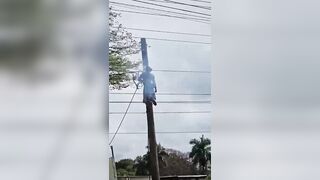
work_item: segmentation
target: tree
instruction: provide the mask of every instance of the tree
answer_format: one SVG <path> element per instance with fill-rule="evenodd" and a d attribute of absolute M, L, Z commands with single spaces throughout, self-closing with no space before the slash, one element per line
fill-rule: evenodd
<path fill-rule="evenodd" d="M 211 156 L 210 149 L 210 140 L 201 136 L 200 140 L 196 139 L 192 139 L 190 142 L 193 146 L 191 153 L 184 153 L 177 150 L 164 148 L 160 143 L 157 146 L 159 164 L 160 176 L 181 175 L 204 174 L 204 173 L 209 174 L 210 160 Z M 134 160 L 128 159 L 123 159 L 116 163 L 117 170 L 118 176 L 128 176 L 132 175 L 139 176 L 150 176 L 150 153 L 148 152 L 141 156 L 137 156 Z"/>
<path fill-rule="evenodd" d="M 112 8 L 109 8 L 109 87 L 112 89 L 119 89 L 128 87 L 131 83 L 130 82 L 131 78 L 130 77 L 130 70 L 137 68 L 140 63 L 134 62 L 129 60 L 129 55 L 136 54 L 140 51 L 140 46 L 132 36 L 132 34 L 125 30 L 125 28 L 116 20 L 121 15 L 112 11 Z"/>
<path fill-rule="evenodd" d="M 187 175 L 196 174 L 196 170 L 193 165 L 189 158 L 188 153 L 183 153 L 179 151 L 172 149 L 166 149 L 166 151 L 168 154 L 168 155 L 165 159 L 167 166 L 165 167 L 160 168 L 160 172 L 161 176 L 178 175 Z"/>
<path fill-rule="evenodd" d="M 146 155 L 142 155 L 144 156 L 138 156 L 134 161 L 134 166 L 136 170 L 136 175 L 139 176 L 146 176 L 150 174 L 148 163 L 148 159 Z"/>
<path fill-rule="evenodd" d="M 117 162 L 116 163 L 117 175 L 120 176 L 134 176 L 135 174 L 134 161 L 131 159 L 123 159 Z"/>
<path fill-rule="evenodd" d="M 165 148 L 162 146 L 160 145 L 162 144 L 158 144 L 157 147 L 158 161 L 159 165 L 159 169 L 163 168 L 167 166 L 166 157 L 168 157 L 168 153 L 167 153 Z M 151 168 L 150 162 L 151 164 L 150 159 L 150 152 L 147 153 L 148 162 Z"/>
<path fill-rule="evenodd" d="M 151 162 L 150 161 L 150 152 L 147 152 L 146 154 L 142 156 L 138 156 L 135 161 L 135 166 L 137 170 L 136 173 L 136 175 L 149 175 L 150 173 Z M 159 165 L 159 169 L 165 168 L 167 165 L 166 158 L 168 157 L 168 153 L 167 153 L 165 148 L 160 145 L 162 144 L 158 144 L 157 146 L 158 158 Z"/>
<path fill-rule="evenodd" d="M 129 70 L 137 66 L 137 64 L 133 63 L 126 58 L 114 53 L 110 53 L 109 56 L 109 87 L 112 89 L 121 89 L 130 86 L 130 83 L 129 83 L 131 79 L 129 72 Z"/>
<path fill-rule="evenodd" d="M 208 166 L 210 162 L 211 164 L 211 145 L 210 147 L 211 142 L 210 139 L 206 138 L 205 139 L 203 135 L 200 138 L 200 140 L 196 139 L 192 139 L 190 142 L 191 145 L 193 145 L 192 148 L 191 152 L 189 155 L 190 158 L 192 158 L 192 161 L 195 166 L 199 167 L 199 172 L 202 173 L 208 173 Z"/>

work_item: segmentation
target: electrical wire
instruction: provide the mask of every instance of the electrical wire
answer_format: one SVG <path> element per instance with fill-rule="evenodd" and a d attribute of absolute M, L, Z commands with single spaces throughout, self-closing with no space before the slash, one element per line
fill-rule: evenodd
<path fill-rule="evenodd" d="M 169 104 L 174 103 L 182 103 L 189 104 L 193 103 L 198 104 L 196 103 L 201 104 L 211 103 L 211 101 L 207 101 L 203 100 L 205 101 L 157 101 L 158 104 L 161 103 Z M 140 101 L 109 101 L 109 103 L 115 104 L 130 103 L 130 104 L 133 103 L 143 103 Z"/>
<path fill-rule="evenodd" d="M 185 17 L 177 16 L 162 14 L 156 13 L 140 12 L 136 11 L 120 10 L 116 9 L 113 11 L 120 12 L 133 13 L 138 14 L 142 14 L 156 16 L 160 16 L 174 18 L 182 19 L 186 20 L 190 20 L 195 22 L 199 22 L 207 24 L 209 24 L 205 22 L 211 22 L 206 19 L 193 18 Z"/>
<path fill-rule="evenodd" d="M 110 145 L 111 145 L 121 126 L 126 116 L 131 104 L 133 101 L 135 95 L 138 89 L 137 87 L 133 95 L 132 96 L 132 97 L 123 116 L 120 123 L 119 124 L 116 131 L 113 136 L 109 144 Z"/>
<path fill-rule="evenodd" d="M 211 7 L 209 6 L 205 6 L 192 4 L 179 2 L 178 1 L 166 0 L 161 1 L 159 0 L 147 0 L 150 1 L 156 2 L 167 3 L 171 3 L 175 4 L 188 6 L 198 8 L 207 10 L 211 10 Z"/>
<path fill-rule="evenodd" d="M 154 133 L 159 134 L 196 134 L 207 133 L 211 133 L 211 131 L 159 131 Z M 116 134 L 124 134 L 128 135 L 126 134 L 134 135 L 145 134 L 149 134 L 146 132 L 119 132 Z M 111 134 L 115 134 L 113 133 L 108 133 Z"/>
<path fill-rule="evenodd" d="M 178 73 L 212 73 L 209 71 L 198 71 L 192 70 L 194 71 L 190 70 L 152 70 L 155 72 L 163 72 Z"/>
<path fill-rule="evenodd" d="M 198 36 L 211 37 L 211 35 L 207 34 L 190 33 L 184 32 L 167 31 L 159 30 L 149 29 L 133 28 L 124 27 L 124 29 L 139 31 L 154 32 L 164 33 L 175 34 L 187 35 Z"/>
<path fill-rule="evenodd" d="M 165 41 L 178 42 L 188 43 L 203 44 L 212 44 L 211 42 L 207 42 L 193 41 L 181 40 L 169 39 L 159 38 L 145 37 L 146 39 L 155 40 Z M 132 36 L 134 38 L 142 38 L 144 37 Z"/>
<path fill-rule="evenodd" d="M 165 72 L 180 73 L 211 73 L 210 71 L 206 71 L 194 70 L 177 70 L 161 69 L 156 69 L 151 71 L 161 72 Z M 137 72 L 143 72 L 141 71 L 129 71 L 134 73 Z"/>
<path fill-rule="evenodd" d="M 203 13 L 189 10 L 178 8 L 173 7 L 169 6 L 162 5 L 154 3 L 147 2 L 139 0 L 131 0 L 133 1 L 146 4 L 150 5 L 157 6 L 165 8 L 177 10 L 191 13 L 198 14 L 206 16 L 212 16 L 209 14 Z"/>
<path fill-rule="evenodd" d="M 211 1 L 197 0 L 191 0 L 190 1 L 198 2 L 209 3 L 207 4 L 211 3 L 209 4 L 213 3 Z"/>
<path fill-rule="evenodd" d="M 161 112 L 153 112 L 156 114 L 191 114 L 206 113 L 211 113 L 211 111 L 183 111 L 185 112 L 181 111 L 166 111 L 168 112 L 163 111 Z M 146 114 L 146 112 L 127 112 L 127 114 Z M 109 112 L 109 114 L 123 114 L 126 112 Z"/>
<path fill-rule="evenodd" d="M 160 12 L 164 12 L 174 14 L 183 15 L 188 16 L 201 18 L 205 18 L 209 20 L 211 19 L 208 17 L 197 15 L 185 13 L 179 12 L 171 11 L 160 9 L 154 8 L 143 6 L 136 5 L 125 3 L 116 2 L 110 1 L 110 4 L 113 4 L 117 6 L 128 8 L 132 9 L 133 8 L 143 9 L 152 10 Z"/>
<path fill-rule="evenodd" d="M 204 94 L 198 93 L 199 94 L 195 93 L 157 93 L 157 95 L 193 95 L 191 96 L 196 95 L 202 95 L 207 96 L 212 94 L 209 93 L 202 93 Z M 112 94 L 125 95 L 130 95 L 134 93 L 123 93 L 115 92 L 111 92 L 108 94 Z M 138 94 L 142 95 L 144 93 L 135 93 Z"/>

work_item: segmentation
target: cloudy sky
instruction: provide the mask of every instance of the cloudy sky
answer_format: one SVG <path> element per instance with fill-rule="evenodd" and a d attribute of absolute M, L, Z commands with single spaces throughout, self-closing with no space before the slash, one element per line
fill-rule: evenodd
<path fill-rule="evenodd" d="M 210 37 L 170 34 L 129 30 L 134 36 L 147 38 L 149 63 L 154 70 L 184 70 L 207 71 L 211 72 L 211 65 L 210 61 L 211 51 L 211 44 L 199 44 L 152 40 L 147 37 L 154 38 L 184 40 L 202 42 L 211 42 Z M 203 34 L 211 35 L 211 25 L 182 19 L 127 13 L 123 12 L 119 21 L 124 27 L 168 31 Z M 157 83 L 159 93 L 190 93 L 211 94 L 211 73 L 182 73 L 160 72 L 154 72 Z M 211 112 L 198 114 L 155 114 L 155 121 L 156 131 L 176 131 L 180 132 L 189 131 L 210 131 Z M 147 134 L 118 134 L 113 143 L 116 161 L 123 158 L 134 158 L 147 152 Z M 189 144 L 190 139 L 200 137 L 202 133 L 188 134 L 157 134 L 157 142 L 162 144 L 166 148 L 171 148 L 186 152 L 190 151 L 191 147 Z M 125 119 L 119 131 L 120 132 L 147 132 L 146 118 L 146 114 L 128 114 Z M 166 111 L 210 111 L 212 105 L 208 104 L 169 104 L 159 103 L 154 109 L 155 112 Z M 189 100 L 211 100 L 211 95 L 201 96 L 187 96 L 157 95 L 158 101 Z M 120 121 L 122 115 L 109 114 L 109 131 L 114 133 Z M 109 112 L 124 112 L 128 103 L 122 104 L 109 104 Z M 117 100 L 129 101 L 132 95 L 123 95 L 109 94 L 110 101 Z M 145 112 L 145 106 L 142 102 L 138 104 L 132 104 L 129 111 L 137 112 Z M 146 5 L 128 0 L 124 0 L 120 2 L 149 7 L 153 6 Z M 183 8 L 210 14 L 210 12 L 195 8 Z M 129 88 L 122 90 L 113 92 L 134 92 L 134 88 Z M 136 56 L 132 56 L 131 59 L 141 61 L 141 53 Z M 142 95 L 137 95 L 134 100 L 137 101 L 142 101 Z M 164 5 L 181 8 L 179 6 L 164 3 Z M 114 5 L 114 9 L 127 9 Z M 211 5 L 201 3 L 200 5 Z M 205 136 L 210 136 L 210 134 L 205 134 Z M 142 92 L 141 88 L 138 92 Z"/>
<path fill-rule="evenodd" d="M 317 81 L 319 77 L 319 20 L 319 2 L 311 0 L 303 1 L 282 1 L 230 0 L 228 1 L 215 1 L 216 8 L 214 25 L 214 50 L 213 77 L 215 97 L 214 106 L 213 135 L 215 139 L 213 151 L 214 155 L 214 179 L 234 180 L 232 179 L 255 180 L 279 179 L 283 180 L 302 179 L 319 179 L 319 158 L 318 153 L 320 148 L 319 139 L 319 101 L 319 91 L 320 87 Z"/>

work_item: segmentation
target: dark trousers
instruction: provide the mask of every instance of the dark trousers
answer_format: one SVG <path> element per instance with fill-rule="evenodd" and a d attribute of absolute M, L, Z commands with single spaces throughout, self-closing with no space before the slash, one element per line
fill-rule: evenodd
<path fill-rule="evenodd" d="M 152 102 L 156 100 L 156 98 L 155 93 L 144 93 L 143 101 L 144 103 L 148 102 Z"/>

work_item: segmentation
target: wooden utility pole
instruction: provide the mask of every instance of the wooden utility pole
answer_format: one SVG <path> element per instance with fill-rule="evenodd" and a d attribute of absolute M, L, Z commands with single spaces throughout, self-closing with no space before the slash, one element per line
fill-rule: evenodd
<path fill-rule="evenodd" d="M 115 162 L 115 158 L 114 153 L 113 146 L 110 146 L 112 155 L 112 168 L 114 173 L 113 176 L 114 178 L 112 179 L 117 179 L 117 174 Z M 111 173 L 110 171 L 109 173 Z"/>
<path fill-rule="evenodd" d="M 147 120 L 148 130 L 148 137 L 150 153 L 151 171 L 152 176 L 152 180 L 160 180 L 159 165 L 158 158 L 157 147 L 155 131 L 154 119 L 153 110 L 153 106 L 152 102 L 148 101 L 147 100 L 146 105 Z M 146 40 L 145 38 L 141 38 L 141 48 L 143 64 L 144 69 L 148 66 L 149 66 L 147 51 L 147 47 Z"/>

